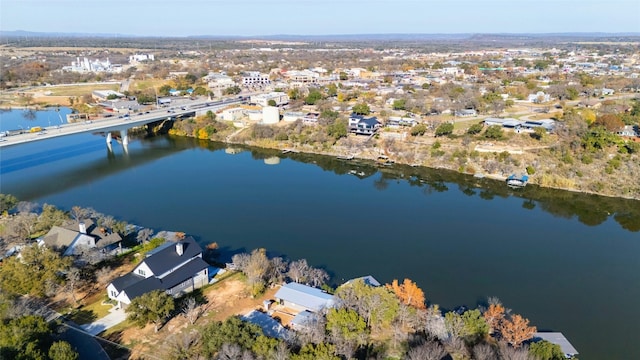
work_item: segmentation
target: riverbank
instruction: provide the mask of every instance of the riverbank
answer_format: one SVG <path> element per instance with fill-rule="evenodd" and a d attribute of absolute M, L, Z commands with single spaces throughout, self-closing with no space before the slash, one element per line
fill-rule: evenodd
<path fill-rule="evenodd" d="M 569 191 L 579 193 L 635 200 L 640 200 L 640 184 L 632 180 L 640 177 L 640 161 L 637 154 L 631 154 L 627 160 L 627 172 L 621 175 L 619 170 L 612 174 L 604 172 L 608 160 L 616 155 L 608 155 L 587 164 L 565 157 L 558 159 L 554 155 L 557 137 L 550 134 L 543 145 L 521 136 L 514 138 L 523 142 L 515 145 L 501 144 L 497 142 L 477 141 L 464 144 L 464 139 L 457 138 L 415 137 L 405 135 L 405 140 L 397 140 L 397 136 L 390 136 L 384 134 L 397 134 L 382 132 L 378 139 L 359 136 L 351 134 L 330 146 L 322 146 L 296 143 L 291 141 L 278 141 L 271 139 L 254 139 L 241 135 L 250 132 L 249 128 L 234 131 L 232 136 L 213 133 L 211 140 L 234 144 L 260 147 L 270 149 L 285 150 L 336 157 L 346 157 L 377 162 L 381 156 L 394 163 L 412 166 L 422 166 L 433 169 L 443 169 L 469 175 L 475 175 L 503 182 L 510 174 L 527 174 L 527 167 L 531 167 L 535 173 L 529 173 L 529 183 L 545 188 Z"/>

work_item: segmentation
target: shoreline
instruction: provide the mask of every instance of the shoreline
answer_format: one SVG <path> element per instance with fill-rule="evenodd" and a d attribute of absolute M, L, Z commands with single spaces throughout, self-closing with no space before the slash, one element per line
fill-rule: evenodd
<path fill-rule="evenodd" d="M 229 141 L 225 138 L 220 140 L 210 139 L 210 141 L 217 141 L 225 144 L 236 145 L 251 146 L 266 149 L 279 150 L 283 151 L 288 150 L 294 150 L 297 152 L 314 155 L 321 155 L 338 158 L 345 155 L 339 152 L 328 152 L 310 151 L 304 147 L 300 147 L 295 145 L 272 147 L 266 147 L 254 142 L 237 142 Z M 555 186 L 546 186 L 536 183 L 530 183 L 541 188 L 559 190 L 588 195 L 601 196 L 611 198 L 616 198 L 629 200 L 640 201 L 640 194 L 636 197 L 630 196 L 603 194 L 591 191 L 568 188 L 564 188 Z M 475 176 L 472 174 L 458 171 L 458 169 L 441 166 L 429 166 L 421 164 L 417 165 L 408 163 L 395 159 L 391 159 L 396 164 L 415 167 L 422 167 L 435 170 L 446 170 L 455 172 L 462 175 Z M 505 182 L 508 177 L 497 174 L 477 173 L 483 175 L 484 178 L 501 182 Z M 362 152 L 359 154 L 349 154 L 353 159 L 364 160 L 375 162 L 377 158 L 372 154 L 369 156 L 361 156 Z M 191 138 L 197 138 L 192 136 L 184 136 Z M 171 135 L 175 137 L 180 135 Z"/>

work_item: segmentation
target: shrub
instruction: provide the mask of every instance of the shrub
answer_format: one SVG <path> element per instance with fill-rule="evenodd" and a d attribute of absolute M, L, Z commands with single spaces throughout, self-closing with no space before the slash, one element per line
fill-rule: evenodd
<path fill-rule="evenodd" d="M 411 128 L 410 132 L 412 136 L 421 136 L 425 134 L 427 129 L 426 125 L 424 124 L 418 124 Z"/>
<path fill-rule="evenodd" d="M 473 135 L 477 134 L 481 132 L 483 128 L 483 125 L 480 123 L 476 124 L 474 124 L 470 127 L 467 130 L 467 134 Z"/>
<path fill-rule="evenodd" d="M 531 166 L 527 166 L 526 169 L 528 175 L 532 175 L 535 174 L 535 168 L 534 168 Z"/>
<path fill-rule="evenodd" d="M 503 138 L 504 136 L 503 130 L 501 126 L 497 125 L 490 125 L 485 132 L 484 137 L 490 139 L 494 139 L 498 140 Z"/>
<path fill-rule="evenodd" d="M 443 123 L 436 128 L 435 135 L 436 137 L 450 135 L 453 133 L 454 125 L 451 123 Z"/>

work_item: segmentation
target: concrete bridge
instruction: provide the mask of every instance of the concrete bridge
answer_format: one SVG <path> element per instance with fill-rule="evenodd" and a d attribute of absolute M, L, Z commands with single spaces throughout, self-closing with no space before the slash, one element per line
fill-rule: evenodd
<path fill-rule="evenodd" d="M 162 108 L 150 111 L 140 114 L 129 114 L 74 123 L 65 124 L 58 126 L 44 128 L 39 132 L 30 132 L 7 136 L 0 137 L 0 148 L 60 137 L 84 133 L 107 133 L 106 138 L 107 146 L 110 146 L 112 140 L 111 133 L 120 131 L 123 146 L 126 148 L 128 144 L 128 138 L 127 131 L 132 128 L 142 126 L 154 122 L 165 120 L 171 120 L 205 114 L 209 111 L 214 111 L 232 104 L 238 104 L 244 102 L 245 98 L 240 97 L 233 99 L 226 99 L 214 101 L 194 101 L 179 107 L 174 107 Z"/>

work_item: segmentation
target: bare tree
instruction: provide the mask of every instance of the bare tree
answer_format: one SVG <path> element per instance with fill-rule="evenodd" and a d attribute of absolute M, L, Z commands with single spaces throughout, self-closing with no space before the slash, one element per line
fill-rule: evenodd
<path fill-rule="evenodd" d="M 143 243 L 143 244 L 149 241 L 152 237 L 154 233 L 153 229 L 145 228 L 139 231 L 136 238 L 139 243 Z"/>
<path fill-rule="evenodd" d="M 96 279 L 99 285 L 105 285 L 110 282 L 113 277 L 111 267 L 107 266 L 99 269 L 95 272 Z"/>
<path fill-rule="evenodd" d="M 318 344 L 324 342 L 326 339 L 326 319 L 324 315 L 319 313 L 315 313 L 309 316 L 308 321 L 306 321 L 302 327 L 296 328 L 295 337 L 295 342 L 302 347 L 303 346 L 310 343 Z"/>
<path fill-rule="evenodd" d="M 32 213 L 37 211 L 39 207 L 39 204 L 32 202 L 24 201 L 20 201 L 16 206 L 16 210 L 21 214 L 27 214 Z"/>
<path fill-rule="evenodd" d="M 239 253 L 241 254 L 236 254 L 232 256 L 232 264 L 234 268 L 240 271 L 244 272 L 247 267 L 249 263 L 250 257 L 250 255 L 246 253 Z"/>
<path fill-rule="evenodd" d="M 89 213 L 86 209 L 79 206 L 73 206 L 70 212 L 70 214 L 75 221 L 79 222 L 88 218 L 89 214 Z"/>
<path fill-rule="evenodd" d="M 241 359 L 243 351 L 241 347 L 237 344 L 224 343 L 220 349 L 216 358 L 218 360 L 236 360 Z"/>
<path fill-rule="evenodd" d="M 182 308 L 182 314 L 189 322 L 192 326 L 197 321 L 204 312 L 204 309 L 202 305 L 197 303 L 196 298 L 190 297 L 185 303 Z"/>
<path fill-rule="evenodd" d="M 288 262 L 281 257 L 275 257 L 270 260 L 270 264 L 267 276 L 267 281 L 271 284 L 278 284 L 283 282 L 289 265 Z"/>
<path fill-rule="evenodd" d="M 309 276 L 308 274 L 309 282 L 313 287 L 318 287 L 322 285 L 329 279 L 329 275 L 328 274 L 325 270 L 317 268 L 313 268 L 309 269 Z"/>
<path fill-rule="evenodd" d="M 286 343 L 284 342 L 279 342 L 275 349 L 274 349 L 268 354 L 267 359 L 268 360 L 289 360 L 291 356 L 289 349 Z"/>
<path fill-rule="evenodd" d="M 76 296 L 76 291 L 82 279 L 81 276 L 81 271 L 75 267 L 71 267 L 66 274 L 66 287 L 67 291 L 71 294 L 74 304 L 76 305 L 78 304 Z"/>
<path fill-rule="evenodd" d="M 289 278 L 293 281 L 297 283 L 301 283 L 306 281 L 309 268 L 309 266 L 306 259 L 301 259 L 296 261 L 291 262 L 289 266 L 289 270 L 287 274 Z"/>
<path fill-rule="evenodd" d="M 473 358 L 477 360 L 492 360 L 497 358 L 497 355 L 495 351 L 492 346 L 486 343 L 479 343 L 474 346 L 472 350 Z"/>
<path fill-rule="evenodd" d="M 441 315 L 440 310 L 433 306 L 428 308 L 424 315 L 425 319 L 424 320 L 426 333 L 437 338 L 442 341 L 449 338 L 449 333 L 448 333 L 444 317 Z"/>
<path fill-rule="evenodd" d="M 168 360 L 189 360 L 193 359 L 198 360 L 204 358 L 196 352 L 201 339 L 200 333 L 196 331 L 191 331 L 189 332 L 185 332 L 170 336 L 165 343 L 166 354 L 164 358 Z"/>
<path fill-rule="evenodd" d="M 439 343 L 435 341 L 426 341 L 419 345 L 410 349 L 407 354 L 406 359 L 409 360 L 441 360 L 447 353 L 443 346 Z"/>
<path fill-rule="evenodd" d="M 507 360 L 530 360 L 531 358 L 528 353 L 528 347 L 513 348 L 506 343 L 501 341 L 498 345 L 499 352 L 500 356 L 500 359 Z"/>

